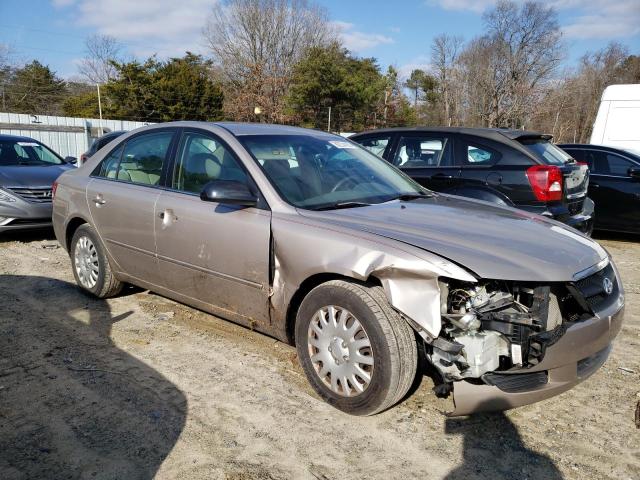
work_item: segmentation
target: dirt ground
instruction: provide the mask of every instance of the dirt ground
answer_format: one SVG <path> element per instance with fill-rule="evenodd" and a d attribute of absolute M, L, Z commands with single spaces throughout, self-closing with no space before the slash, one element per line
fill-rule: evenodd
<path fill-rule="evenodd" d="M 640 479 L 640 431 L 634 424 L 634 409 L 640 398 L 640 238 L 606 238 L 602 240 L 620 268 L 627 294 L 626 320 L 607 364 L 586 382 L 559 397 L 508 412 L 450 420 L 441 413 L 449 404 L 434 397 L 428 377 L 405 402 L 379 415 L 367 418 L 350 417 L 326 405 L 312 392 L 296 360 L 295 349 L 267 337 L 133 287 L 109 302 L 91 299 L 75 287 L 68 257 L 48 232 L 0 236 L 0 478 L 5 479 L 205 479 L 341 479 L 345 478 L 502 479 Z"/>

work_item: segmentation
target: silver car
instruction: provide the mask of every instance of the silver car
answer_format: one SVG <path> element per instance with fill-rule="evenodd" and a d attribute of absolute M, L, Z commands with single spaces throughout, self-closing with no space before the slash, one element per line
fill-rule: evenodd
<path fill-rule="evenodd" d="M 290 127 L 255 124 L 180 122 L 149 126 L 128 133 L 90 159 L 82 168 L 64 174 L 59 180 L 54 201 L 53 220 L 57 238 L 69 252 L 78 286 L 102 299 L 117 294 L 126 281 L 297 345 L 298 357 L 312 386 L 325 401 L 349 414 L 370 415 L 393 406 L 404 397 L 416 377 L 420 357 L 431 364 L 438 395 L 454 394 L 455 416 L 483 410 L 507 409 L 560 394 L 591 375 L 605 362 L 623 320 L 624 292 L 616 268 L 606 251 L 595 242 L 565 225 L 526 212 L 425 190 L 394 167 L 346 139 L 326 133 Z"/>
<path fill-rule="evenodd" d="M 64 172 L 76 168 L 68 162 L 75 161 L 71 156 L 64 160 L 56 153 L 37 140 L 27 137 L 8 135 L 0 135 L 0 233 L 12 230 L 51 227 L 52 207 L 52 187 L 55 180 Z"/>

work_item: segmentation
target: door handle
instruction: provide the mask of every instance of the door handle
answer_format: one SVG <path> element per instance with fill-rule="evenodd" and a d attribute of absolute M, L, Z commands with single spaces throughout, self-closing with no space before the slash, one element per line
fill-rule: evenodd
<path fill-rule="evenodd" d="M 439 173 L 434 175 L 430 178 L 445 179 L 452 179 L 455 178 L 451 175 L 448 175 L 441 173 Z"/>
<path fill-rule="evenodd" d="M 103 194 L 97 194 L 95 198 L 93 200 L 96 206 L 101 206 L 105 204 L 106 204 L 106 199 L 105 201 L 102 195 Z"/>

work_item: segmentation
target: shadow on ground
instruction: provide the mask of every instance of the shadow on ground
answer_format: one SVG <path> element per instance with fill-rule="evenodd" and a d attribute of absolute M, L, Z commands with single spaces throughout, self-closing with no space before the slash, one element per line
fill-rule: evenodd
<path fill-rule="evenodd" d="M 0 243 L 6 243 L 15 241 L 22 242 L 43 241 L 41 240 L 56 241 L 56 237 L 52 228 L 37 228 L 39 229 L 15 230 L 7 231 L 0 233 Z"/>
<path fill-rule="evenodd" d="M 473 480 L 534 479 L 559 480 L 563 478 L 558 468 L 548 456 L 534 451 L 526 447 L 517 428 L 509 418 L 502 412 L 477 414 L 464 418 L 450 418 L 445 421 L 445 433 L 451 435 L 463 435 L 463 463 L 448 474 L 444 480 Z"/>
<path fill-rule="evenodd" d="M 619 232 L 600 231 L 596 230 L 598 231 L 594 231 L 592 237 L 596 240 L 609 240 L 622 242 L 633 243 L 640 243 L 640 234 L 623 233 Z"/>
<path fill-rule="evenodd" d="M 107 303 L 87 297 L 72 284 L 44 277 L 3 275 L 0 279 L 0 421 L 0 477 L 6 480 L 39 478 L 152 479 L 175 444 L 184 426 L 187 409 L 186 398 L 178 388 L 152 368 L 116 347 L 110 337 L 112 324 L 129 316 L 132 312 L 113 315 Z"/>

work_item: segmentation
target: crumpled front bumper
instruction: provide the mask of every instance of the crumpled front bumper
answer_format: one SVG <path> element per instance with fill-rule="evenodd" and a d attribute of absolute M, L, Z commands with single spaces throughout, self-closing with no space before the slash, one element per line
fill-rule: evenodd
<path fill-rule="evenodd" d="M 548 348 L 542 362 L 534 367 L 500 375 L 502 379 L 510 375 L 509 382 L 496 382 L 503 387 L 465 381 L 455 382 L 453 392 L 455 409 L 448 415 L 459 416 L 485 411 L 505 410 L 543 400 L 567 391 L 596 372 L 607 359 L 614 339 L 620 331 L 624 316 L 624 296 L 622 293 L 617 302 L 597 316 L 571 325 L 563 336 L 553 345 Z M 538 381 L 546 377 L 546 382 Z"/>

